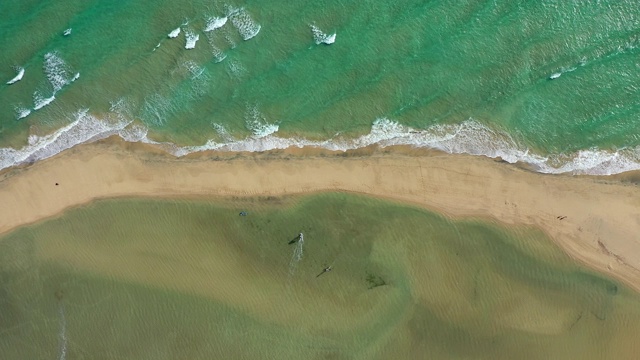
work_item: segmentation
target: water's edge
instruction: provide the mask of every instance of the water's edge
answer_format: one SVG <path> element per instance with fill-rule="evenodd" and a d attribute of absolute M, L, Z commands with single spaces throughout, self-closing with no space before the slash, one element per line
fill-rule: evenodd
<path fill-rule="evenodd" d="M 520 163 L 527 164 L 531 170 L 542 173 L 553 174 L 596 175 L 611 175 L 640 169 L 640 147 L 609 150 L 593 148 L 566 154 L 539 154 L 520 143 L 505 131 L 493 129 L 473 119 L 452 125 L 438 124 L 421 130 L 402 125 L 387 118 L 375 119 L 368 133 L 351 139 L 338 134 L 327 140 L 312 140 L 305 138 L 290 138 L 278 136 L 278 125 L 265 123 L 265 131 L 243 138 L 236 138 L 220 125 L 216 129 L 223 141 L 210 140 L 200 146 L 185 146 L 168 142 L 157 142 L 150 138 L 148 128 L 138 122 L 129 120 L 119 114 L 110 114 L 103 120 L 85 110 L 77 113 L 75 121 L 51 134 L 43 136 L 30 135 L 28 144 L 20 149 L 0 148 L 0 170 L 26 163 L 31 163 L 48 158 L 76 145 L 95 141 L 116 135 L 126 141 L 152 144 L 173 155 L 179 157 L 192 153 L 207 151 L 238 152 L 242 151 L 257 152 L 290 148 L 318 148 L 334 151 L 345 151 L 364 148 L 374 145 L 385 147 L 400 145 L 439 150 L 451 154 L 465 154 L 498 158 L 513 164 Z"/>

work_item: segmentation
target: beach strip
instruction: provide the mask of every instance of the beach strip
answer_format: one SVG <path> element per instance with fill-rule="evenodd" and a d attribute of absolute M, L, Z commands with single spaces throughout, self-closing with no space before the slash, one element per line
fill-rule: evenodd
<path fill-rule="evenodd" d="M 166 197 L 277 196 L 330 191 L 346 191 L 414 204 L 454 217 L 470 217 L 486 219 L 508 225 L 527 225 L 539 227 L 573 258 L 640 291 L 640 190 L 632 183 L 605 177 L 582 177 L 534 173 L 507 163 L 477 156 L 453 155 L 408 148 L 366 149 L 344 153 L 339 153 L 310 149 L 238 154 L 209 152 L 177 159 L 148 145 L 125 143 L 117 138 L 75 147 L 49 159 L 29 165 L 6 170 L 0 174 L 0 235 L 17 227 L 55 216 L 70 207 L 77 206 L 98 198 L 141 196 L 146 197 Z"/>

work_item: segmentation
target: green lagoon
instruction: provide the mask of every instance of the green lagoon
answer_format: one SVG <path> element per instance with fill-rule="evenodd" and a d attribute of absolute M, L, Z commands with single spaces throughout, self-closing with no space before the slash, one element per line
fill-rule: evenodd
<path fill-rule="evenodd" d="M 13 231 L 0 239 L 0 353 L 4 359 L 363 359 L 633 359 L 640 349 L 635 337 L 640 329 L 640 296 L 620 284 L 575 263 L 538 230 L 472 220 L 452 220 L 416 207 L 342 193 L 325 193 L 301 197 L 200 199 L 109 199 L 74 208 L 57 217 Z M 333 270 L 319 275 L 329 265 Z"/>

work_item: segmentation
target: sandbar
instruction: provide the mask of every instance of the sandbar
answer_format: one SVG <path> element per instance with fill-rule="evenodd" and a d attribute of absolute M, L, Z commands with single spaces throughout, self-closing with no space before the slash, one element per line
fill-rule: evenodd
<path fill-rule="evenodd" d="M 353 192 L 413 204 L 453 217 L 481 218 L 507 225 L 524 225 L 539 227 L 571 257 L 594 269 L 619 280 L 640 292 L 640 191 L 633 181 L 637 174 L 626 174 L 616 177 L 598 177 L 540 174 L 502 161 L 477 156 L 444 154 L 439 152 L 401 147 L 381 149 L 377 147 L 344 153 L 310 149 L 293 149 L 260 153 L 232 153 L 206 152 L 177 158 L 149 145 L 127 143 L 113 138 L 94 143 L 77 146 L 51 158 L 28 165 L 11 168 L 0 173 L 0 234 L 59 214 L 68 208 L 81 205 L 100 198 L 140 196 L 145 197 L 177 197 L 278 196 L 333 191 Z"/>

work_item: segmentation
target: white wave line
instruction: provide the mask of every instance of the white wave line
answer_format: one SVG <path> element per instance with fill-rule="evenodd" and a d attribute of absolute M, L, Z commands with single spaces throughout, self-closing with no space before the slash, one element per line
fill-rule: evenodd
<path fill-rule="evenodd" d="M 297 268 L 298 263 L 302 259 L 303 255 L 304 236 L 301 232 L 294 248 L 293 252 L 289 265 L 289 277 L 293 276 Z"/>
<path fill-rule="evenodd" d="M 494 130 L 472 119 L 456 124 L 442 124 L 434 125 L 422 130 L 417 130 L 385 118 L 375 120 L 369 133 L 354 139 L 343 138 L 337 135 L 331 139 L 317 141 L 300 138 L 284 138 L 277 136 L 277 125 L 265 123 L 262 115 L 250 108 L 247 119 L 248 128 L 253 134 L 243 140 L 225 135 L 223 143 L 210 140 L 199 146 L 181 146 L 171 143 L 158 143 L 147 138 L 148 129 L 142 125 L 122 118 L 115 124 L 109 124 L 84 113 L 80 114 L 77 121 L 49 135 L 39 138 L 24 149 L 0 148 L 0 169 L 23 163 L 47 158 L 78 144 L 117 134 L 126 141 L 153 144 L 178 157 L 197 152 L 214 150 L 219 151 L 241 151 L 258 152 L 296 147 L 300 148 L 309 147 L 321 148 L 332 151 L 344 151 L 376 145 L 383 148 L 397 145 L 436 149 L 449 153 L 477 155 L 498 158 L 510 163 L 525 163 L 531 165 L 534 171 L 553 174 L 565 173 L 599 175 L 608 175 L 640 169 L 640 146 L 613 151 L 598 149 L 590 149 L 580 150 L 570 154 L 558 154 L 542 155 L 533 153 L 529 148 L 521 145 L 505 132 Z M 263 129 L 253 125 L 269 125 L 273 128 Z"/>
<path fill-rule="evenodd" d="M 60 323 L 60 328 L 59 337 L 60 345 L 59 360 L 65 360 L 67 352 L 67 346 L 66 323 L 66 319 L 64 309 L 64 305 L 60 303 L 59 307 Z"/>
<path fill-rule="evenodd" d="M 26 70 L 22 67 L 20 67 L 19 69 L 18 67 L 18 72 L 16 76 L 7 82 L 6 84 L 10 85 L 15 83 L 19 81 L 23 78 L 25 71 Z"/>

